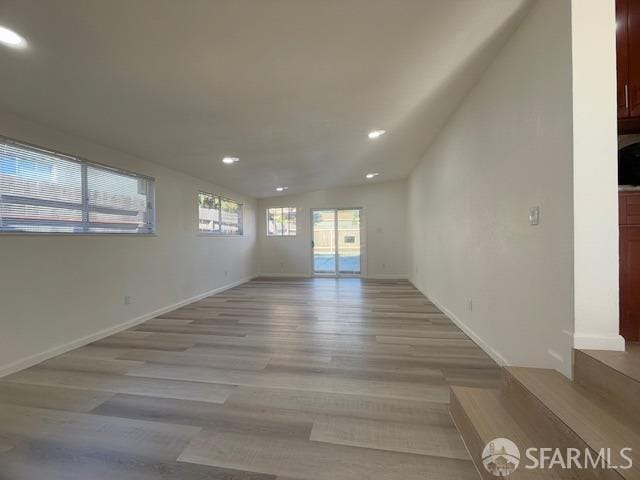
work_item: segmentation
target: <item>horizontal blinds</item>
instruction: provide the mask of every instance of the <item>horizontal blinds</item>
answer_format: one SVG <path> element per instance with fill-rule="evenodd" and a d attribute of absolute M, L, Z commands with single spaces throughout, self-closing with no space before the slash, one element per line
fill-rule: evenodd
<path fill-rule="evenodd" d="M 229 234 L 242 234 L 241 215 L 241 205 L 236 202 L 226 199 L 221 199 L 221 228 L 224 233 Z"/>
<path fill-rule="evenodd" d="M 0 138 L 0 231 L 10 232 L 77 233 L 153 233 L 153 180 L 100 166 L 73 157 L 69 157 Z"/>
<path fill-rule="evenodd" d="M 225 235 L 240 235 L 243 233 L 242 210 L 242 204 L 229 199 L 223 198 L 216 195 L 200 192 L 198 196 L 199 212 L 199 231 L 202 233 L 207 233 Z"/>
<path fill-rule="evenodd" d="M 120 232 L 134 231 L 139 232 L 151 231 L 151 226 L 149 209 L 151 202 L 149 181 L 144 178 L 131 177 L 123 173 L 87 166 L 88 219 L 90 231 L 103 231 L 109 229 Z"/>
<path fill-rule="evenodd" d="M 205 233 L 214 233 L 220 231 L 220 204 L 219 197 L 201 192 L 199 195 L 199 231 Z"/>

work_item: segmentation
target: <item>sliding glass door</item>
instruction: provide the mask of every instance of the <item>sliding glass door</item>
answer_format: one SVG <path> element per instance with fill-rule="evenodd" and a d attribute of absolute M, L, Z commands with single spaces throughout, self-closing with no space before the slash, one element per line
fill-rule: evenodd
<path fill-rule="evenodd" d="M 348 209 L 320 209 L 312 210 L 312 242 L 313 270 L 316 275 L 359 275 L 361 271 L 361 209 L 357 208 Z"/>
<path fill-rule="evenodd" d="M 314 273 L 319 274 L 335 274 L 337 269 L 336 256 L 337 249 L 336 246 L 336 210 L 312 210 L 313 220 L 313 263 Z"/>
<path fill-rule="evenodd" d="M 337 230 L 338 272 L 345 274 L 361 274 L 361 253 L 360 230 L 360 209 L 339 209 L 337 212 Z"/>

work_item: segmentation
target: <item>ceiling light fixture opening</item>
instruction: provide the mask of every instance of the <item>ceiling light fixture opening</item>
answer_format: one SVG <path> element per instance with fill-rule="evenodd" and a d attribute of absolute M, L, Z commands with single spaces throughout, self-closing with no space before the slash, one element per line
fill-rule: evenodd
<path fill-rule="evenodd" d="M 22 48 L 26 47 L 27 43 L 25 39 L 21 36 L 12 30 L 2 26 L 0 26 L 0 43 L 1 43 L 13 48 Z"/>
<path fill-rule="evenodd" d="M 288 190 L 289 187 L 283 186 L 278 186 L 280 187 L 276 187 L 276 191 L 281 192 L 287 190 Z"/>
<path fill-rule="evenodd" d="M 376 177 L 381 174 L 375 172 L 370 173 L 366 174 L 366 178 L 368 179 L 372 179 Z"/>
<path fill-rule="evenodd" d="M 222 161 L 223 161 L 223 163 L 230 165 L 239 162 L 239 158 L 235 157 L 224 157 Z"/>
<path fill-rule="evenodd" d="M 368 138 L 371 139 L 375 139 L 379 138 L 387 132 L 384 130 L 374 130 L 368 133 Z"/>

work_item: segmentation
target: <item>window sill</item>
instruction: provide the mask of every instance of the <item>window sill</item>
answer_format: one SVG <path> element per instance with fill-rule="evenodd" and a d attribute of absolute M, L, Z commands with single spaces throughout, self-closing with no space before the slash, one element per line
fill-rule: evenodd
<path fill-rule="evenodd" d="M 210 233 L 206 233 L 200 232 L 196 234 L 199 237 L 228 238 L 242 237 L 245 235 L 243 234 L 230 234 Z"/>
<path fill-rule="evenodd" d="M 56 232 L 0 232 L 0 237 L 27 236 L 34 236 L 36 237 L 41 236 L 45 237 L 54 236 L 77 237 L 93 237 L 97 236 L 104 237 L 158 237 L 157 233 L 125 233 L 115 232 L 111 233 L 101 232 L 82 232 L 78 233 Z"/>

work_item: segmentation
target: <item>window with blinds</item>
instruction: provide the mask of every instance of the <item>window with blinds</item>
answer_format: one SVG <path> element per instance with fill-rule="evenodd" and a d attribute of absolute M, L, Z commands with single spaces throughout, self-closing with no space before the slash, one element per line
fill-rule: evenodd
<path fill-rule="evenodd" d="M 277 208 L 267 208 L 267 236 L 296 236 L 296 207 L 279 207 Z"/>
<path fill-rule="evenodd" d="M 243 231 L 242 220 L 242 204 L 222 197 L 204 192 L 199 192 L 198 196 L 199 216 L 199 233 L 218 235 L 242 235 Z"/>
<path fill-rule="evenodd" d="M 63 233 L 102 233 L 149 234 L 154 232 L 154 183 L 153 179 L 102 166 L 78 158 L 49 151 L 0 137 L 0 232 Z"/>

